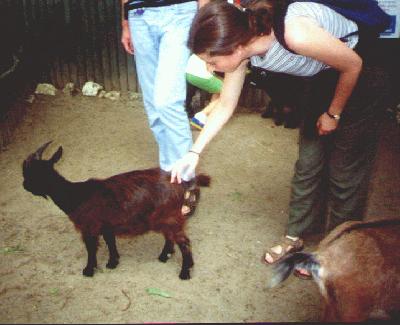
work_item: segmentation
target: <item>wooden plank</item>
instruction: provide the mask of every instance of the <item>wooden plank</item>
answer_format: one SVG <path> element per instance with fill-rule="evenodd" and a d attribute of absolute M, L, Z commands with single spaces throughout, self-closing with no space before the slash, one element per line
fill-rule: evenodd
<path fill-rule="evenodd" d="M 121 28 L 121 1 L 115 1 L 115 17 L 116 17 L 114 22 L 116 30 L 116 39 L 115 41 L 117 49 L 119 65 L 119 79 L 120 87 L 122 91 L 127 91 L 129 88 L 129 80 L 130 82 L 129 76 L 127 56 L 131 55 L 127 54 L 121 43 L 121 35 L 122 37 Z"/>
<path fill-rule="evenodd" d="M 119 52 L 118 35 L 117 29 L 118 13 L 119 1 L 111 1 L 109 8 L 110 8 L 109 13 L 110 11 L 109 21 L 113 23 L 110 24 L 110 41 L 112 41 L 110 44 L 110 50 L 111 70 L 112 76 L 111 74 L 112 89 L 115 90 L 121 89 L 119 74 L 120 76 L 120 66 L 119 68 L 120 62 L 118 52 Z"/>
<path fill-rule="evenodd" d="M 82 87 L 81 86 L 79 81 L 78 72 L 76 51 L 77 51 L 76 43 L 71 44 L 67 44 L 68 51 L 65 52 L 68 54 L 64 54 L 64 63 L 63 71 L 68 74 L 68 82 L 73 82 L 76 88 Z M 63 4 L 64 11 L 65 23 L 64 27 L 68 32 L 64 35 L 67 35 L 67 39 L 69 39 L 69 35 L 71 35 L 73 29 L 72 26 L 72 5 L 73 7 L 72 0 L 61 0 Z"/>
<path fill-rule="evenodd" d="M 112 41 L 108 38 L 108 16 L 109 16 L 107 4 L 105 0 L 98 0 L 98 15 L 99 19 L 97 28 L 100 35 L 99 42 L 99 46 L 101 46 L 100 50 L 101 62 L 103 72 L 104 86 L 107 91 L 112 89 L 111 75 L 112 73 L 110 63 L 110 56 L 109 49 L 111 45 Z"/>

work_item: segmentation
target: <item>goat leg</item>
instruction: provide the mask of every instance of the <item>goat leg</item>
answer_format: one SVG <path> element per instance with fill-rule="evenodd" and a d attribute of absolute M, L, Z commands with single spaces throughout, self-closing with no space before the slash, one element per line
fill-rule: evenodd
<path fill-rule="evenodd" d="M 162 262 L 164 263 L 167 262 L 167 261 L 174 252 L 174 242 L 171 240 L 165 237 L 165 244 L 163 249 L 158 259 Z"/>
<path fill-rule="evenodd" d="M 185 280 L 190 279 L 190 269 L 194 264 L 191 250 L 190 241 L 186 236 L 183 236 L 183 238 L 179 240 L 177 240 L 177 243 L 181 251 L 182 255 L 182 266 L 181 270 L 180 275 L 179 274 L 180 279 Z"/>
<path fill-rule="evenodd" d="M 285 116 L 283 111 L 284 107 L 282 103 L 278 102 L 272 101 L 270 105 L 273 107 L 273 114 L 274 124 L 277 126 L 284 124 L 285 120 Z"/>
<path fill-rule="evenodd" d="M 262 118 L 272 118 L 274 114 L 273 112 L 273 108 L 271 104 L 271 101 L 267 106 L 266 104 L 265 110 L 261 115 Z"/>
<path fill-rule="evenodd" d="M 287 128 L 295 129 L 295 128 L 299 127 L 301 120 L 301 115 L 299 111 L 299 107 L 297 107 L 293 105 L 294 106 L 285 106 L 284 108 L 285 118 L 284 127 Z"/>
<path fill-rule="evenodd" d="M 107 268 L 112 269 L 116 268 L 119 263 L 119 258 L 120 256 L 117 250 L 115 236 L 112 230 L 108 228 L 104 228 L 102 234 L 104 239 L 107 245 L 109 252 L 109 259 L 106 265 Z"/>
<path fill-rule="evenodd" d="M 97 266 L 97 257 L 96 257 L 98 242 L 98 237 L 94 236 L 87 235 L 83 235 L 83 240 L 85 244 L 87 251 L 88 254 L 87 265 L 83 270 L 83 275 L 86 276 L 90 277 L 94 275 L 94 270 Z"/>

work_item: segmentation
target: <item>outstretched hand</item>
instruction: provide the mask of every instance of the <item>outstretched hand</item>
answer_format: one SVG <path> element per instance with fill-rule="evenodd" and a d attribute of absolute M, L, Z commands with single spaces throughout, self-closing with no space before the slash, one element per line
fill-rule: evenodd
<path fill-rule="evenodd" d="M 173 165 L 171 172 L 171 183 L 175 183 L 176 182 L 180 184 L 182 181 L 182 176 L 183 174 L 188 175 L 194 175 L 196 167 L 198 163 L 199 159 L 199 155 L 193 152 L 189 152 L 186 154 Z"/>

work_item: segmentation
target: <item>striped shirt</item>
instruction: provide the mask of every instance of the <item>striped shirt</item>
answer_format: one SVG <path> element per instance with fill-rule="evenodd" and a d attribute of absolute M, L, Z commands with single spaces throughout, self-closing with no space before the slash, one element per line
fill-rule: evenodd
<path fill-rule="evenodd" d="M 250 59 L 252 65 L 271 71 L 285 73 L 298 76 L 312 76 L 323 70 L 331 68 L 324 63 L 309 57 L 295 54 L 287 50 L 275 39 L 264 56 L 254 56 Z M 285 19 L 286 22 L 294 17 L 302 16 L 311 18 L 321 27 L 337 38 L 341 38 L 353 32 L 358 30 L 357 24 L 346 18 L 332 9 L 321 4 L 309 2 L 296 2 L 289 5 Z M 358 41 L 358 35 L 356 34 L 348 37 L 346 43 L 349 48 L 354 48 Z"/>

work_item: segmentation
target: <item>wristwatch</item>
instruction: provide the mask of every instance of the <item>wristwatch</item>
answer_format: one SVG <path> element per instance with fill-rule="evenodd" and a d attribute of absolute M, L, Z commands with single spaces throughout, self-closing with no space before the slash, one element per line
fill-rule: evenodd
<path fill-rule="evenodd" d="M 330 114 L 328 111 L 326 112 L 329 117 L 333 119 L 338 120 L 340 119 L 340 115 L 338 114 Z"/>

